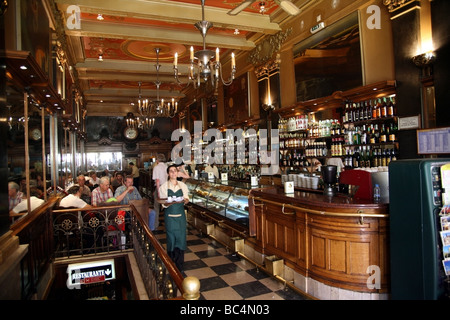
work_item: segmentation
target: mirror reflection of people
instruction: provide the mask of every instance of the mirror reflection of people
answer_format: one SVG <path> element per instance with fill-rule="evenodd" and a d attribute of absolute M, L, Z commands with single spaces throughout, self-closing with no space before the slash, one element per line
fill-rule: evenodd
<path fill-rule="evenodd" d="M 8 190 L 9 206 L 9 210 L 12 210 L 15 206 L 21 202 L 24 196 L 24 195 L 20 190 L 20 189 L 19 185 L 15 182 L 12 181 L 8 183 Z"/>
<path fill-rule="evenodd" d="M 172 203 L 165 202 L 161 204 L 164 208 L 164 215 L 167 240 L 167 251 L 169 256 L 174 262 L 180 272 L 183 270 L 184 258 L 184 252 L 186 249 L 186 218 L 184 204 L 189 203 L 189 192 L 185 183 L 177 180 L 178 174 L 178 170 L 176 165 L 170 165 L 167 169 L 169 179 L 160 186 L 159 193 L 162 199 L 166 199 L 169 197 L 182 197 L 183 201 Z"/>
<path fill-rule="evenodd" d="M 42 195 L 42 193 L 39 189 L 35 188 L 31 188 L 30 190 L 30 194 L 29 198 L 30 202 L 30 212 L 34 211 L 37 208 L 42 205 L 45 201 L 41 199 Z M 28 214 L 28 202 L 26 198 L 24 198 L 21 202 L 16 205 L 10 212 L 10 217 L 17 217 L 22 218 L 26 215 Z"/>

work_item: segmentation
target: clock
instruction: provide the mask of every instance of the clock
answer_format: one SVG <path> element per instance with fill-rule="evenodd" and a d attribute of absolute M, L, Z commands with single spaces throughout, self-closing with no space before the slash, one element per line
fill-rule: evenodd
<path fill-rule="evenodd" d="M 33 128 L 30 132 L 30 138 L 34 140 L 35 141 L 37 141 L 41 139 L 42 138 L 42 134 L 40 129 L 38 128 Z"/>
<path fill-rule="evenodd" d="M 133 140 L 137 138 L 138 134 L 138 130 L 136 128 L 128 127 L 127 127 L 124 132 L 125 139 L 126 138 L 130 140 Z"/>

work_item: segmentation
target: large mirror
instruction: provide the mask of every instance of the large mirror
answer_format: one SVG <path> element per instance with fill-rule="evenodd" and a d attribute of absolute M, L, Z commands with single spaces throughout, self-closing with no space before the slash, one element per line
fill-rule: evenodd
<path fill-rule="evenodd" d="M 358 12 L 354 12 L 348 16 L 318 32 L 297 44 L 293 47 L 295 69 L 297 102 L 306 101 L 331 95 L 335 92 L 348 90 L 363 85 L 363 80 L 360 36 L 358 17 Z"/>

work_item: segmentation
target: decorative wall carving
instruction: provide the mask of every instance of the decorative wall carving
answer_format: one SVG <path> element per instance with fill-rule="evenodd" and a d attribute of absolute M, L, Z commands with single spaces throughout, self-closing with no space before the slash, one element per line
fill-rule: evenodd
<path fill-rule="evenodd" d="M 419 2 L 420 4 L 420 1 L 416 0 L 384 0 L 383 3 L 388 9 L 390 13 L 396 10 L 406 6 L 414 2 Z"/>
<path fill-rule="evenodd" d="M 292 28 L 290 28 L 285 31 L 281 31 L 274 35 L 268 38 L 256 46 L 250 53 L 248 57 L 248 61 L 254 65 L 259 65 L 266 62 L 272 58 L 275 52 L 279 51 L 283 43 L 286 39 L 292 32 Z"/>

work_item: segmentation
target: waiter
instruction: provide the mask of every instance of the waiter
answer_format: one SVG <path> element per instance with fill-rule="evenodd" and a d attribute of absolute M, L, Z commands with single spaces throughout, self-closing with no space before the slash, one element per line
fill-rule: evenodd
<path fill-rule="evenodd" d="M 178 174 L 178 170 L 176 165 L 170 165 L 167 169 L 169 180 L 163 183 L 160 187 L 159 192 L 162 206 L 165 208 L 164 213 L 167 241 L 167 251 L 169 256 L 174 262 L 179 270 L 182 271 L 184 260 L 184 252 L 186 249 L 186 217 L 184 207 L 185 204 L 189 202 L 188 188 L 185 183 L 177 180 Z M 171 202 L 169 198 L 171 197 L 182 198 L 182 201 Z"/>

